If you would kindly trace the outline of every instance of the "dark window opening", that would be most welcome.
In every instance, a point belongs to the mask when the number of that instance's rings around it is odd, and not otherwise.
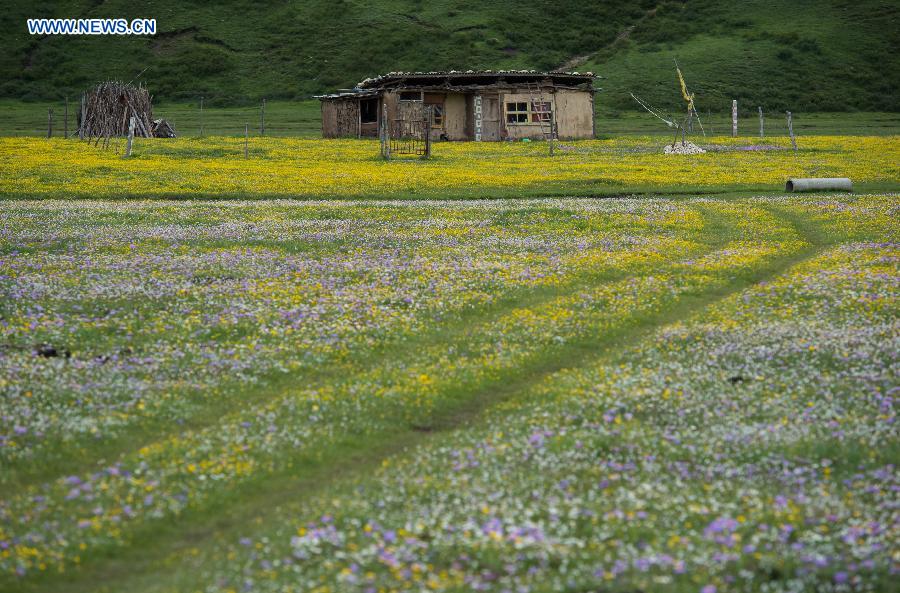
[[[551,122],[551,116],[552,110],[550,102],[532,101],[531,120],[534,123],[547,122]]]
[[[442,128],[444,124],[444,104],[432,104],[433,111],[433,115],[432,128]]]
[[[360,120],[362,124],[373,123],[377,123],[378,119],[378,100],[376,97],[371,99],[365,99],[360,101]]]
[[[423,100],[421,91],[406,91],[400,93],[400,101],[421,101]]]
[[[506,104],[507,118],[506,117],[507,123],[526,123],[529,119],[528,108],[527,103],[523,102],[509,102]]]

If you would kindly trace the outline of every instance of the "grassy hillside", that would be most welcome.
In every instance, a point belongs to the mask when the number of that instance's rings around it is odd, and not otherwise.
[[[90,81],[110,77],[130,79],[149,65],[144,77],[157,95],[173,100],[204,96],[221,103],[268,97],[294,99],[350,85],[365,77],[392,70],[421,69],[555,67],[574,55],[605,45],[644,11],[641,2],[624,9],[609,1],[590,3],[574,0],[523,3],[513,0],[479,3],[468,0],[429,2],[417,0],[309,0],[302,2],[255,3],[238,0],[226,0],[212,4],[165,1],[146,3],[111,0],[104,2],[76,1],[14,7],[3,16],[3,31],[14,31],[0,64],[1,93],[6,96],[44,98],[64,91],[73,92]],[[78,37],[34,38],[26,34],[26,17],[156,17],[160,32],[153,38]]]
[[[821,111],[876,110],[897,111],[900,64],[894,57],[900,42],[900,11],[896,3],[865,0],[748,0],[741,2],[720,2],[713,0],[663,3],[653,16],[638,22],[628,35],[591,56],[583,67],[603,74],[603,103],[614,108],[634,108],[629,90],[663,109],[682,109],[672,62],[677,59],[697,100],[698,111],[727,111],[735,98],[744,112],[762,106],[767,110]]]
[[[0,61],[0,97],[47,101],[75,95],[93,81],[110,78],[131,79],[140,73],[159,101],[191,101],[202,95],[210,105],[245,105],[263,98],[292,100],[350,85],[364,77],[395,69],[548,68],[564,66],[603,74],[601,102],[604,109],[631,109],[630,89],[662,108],[677,108],[671,59],[677,57],[698,97],[698,108],[718,110],[733,97],[748,105],[811,111],[877,110],[898,112],[898,61],[889,58],[898,44],[898,10],[891,0],[782,0],[721,3],[711,0],[617,2],[608,0],[586,3],[579,0],[521,2],[506,0],[478,3],[468,0],[428,2],[421,0],[312,0],[290,3],[254,3],[238,0],[205,3],[70,0],[65,2],[15,3],[0,15],[5,45]],[[40,37],[27,35],[26,17],[136,17],[157,18],[159,33],[154,37]]]

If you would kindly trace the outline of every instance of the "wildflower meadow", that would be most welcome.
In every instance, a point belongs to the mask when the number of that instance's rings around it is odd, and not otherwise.
[[[153,164],[152,185],[136,169],[120,188],[127,194],[245,190],[251,183],[258,195],[239,200],[114,200],[110,178],[123,161],[78,144],[29,154],[0,180],[0,193],[32,193],[0,204],[0,591],[306,592],[471,591],[877,592],[895,589],[900,569],[900,439],[897,432],[898,272],[897,195],[889,192],[790,196],[756,195],[468,200],[256,200],[301,185],[320,195],[402,194],[428,184],[380,173],[389,166],[365,155],[343,173],[310,167],[286,174],[222,157],[191,177],[191,160]],[[824,174],[837,169],[849,150],[862,183],[897,180],[896,141],[821,137],[814,156],[783,151],[761,171],[752,152],[724,153],[725,162],[626,155],[617,159],[645,184],[663,175],[676,183],[723,184],[754,170],[751,184],[781,179],[792,158]],[[530,147],[497,146],[478,150],[517,153],[492,170],[473,164],[482,152],[449,146],[450,172],[431,162],[419,170],[462,192],[471,184],[503,188]],[[545,176],[584,180],[625,175],[609,156],[574,155]],[[8,165],[25,147],[3,139],[1,159]],[[267,139],[266,149],[287,155],[301,143]],[[597,150],[639,147],[623,140],[584,143]],[[361,144],[325,143],[321,151],[356,151]]]
[[[900,139],[890,136],[810,136],[799,139],[799,150],[793,151],[788,137],[754,138],[709,137],[704,143],[710,152],[685,160],[663,155],[664,138],[639,136],[563,142],[551,159],[544,143],[440,143],[429,161],[412,158],[379,159],[377,140],[337,140],[255,137],[246,146],[243,137],[180,138],[172,140],[136,139],[133,156],[123,160],[124,139],[114,139],[109,150],[100,150],[91,144],[38,138],[0,138],[0,197],[21,198],[256,198],[418,198],[443,199],[447,198],[581,196],[683,191],[709,192],[738,191],[766,192],[783,188],[788,177],[851,177],[857,188],[875,191],[894,189],[900,174]]]

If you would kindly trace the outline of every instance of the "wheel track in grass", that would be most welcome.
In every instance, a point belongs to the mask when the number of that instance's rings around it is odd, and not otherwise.
[[[599,358],[610,357],[620,350],[643,339],[671,320],[694,314],[714,303],[757,283],[778,275],[792,266],[817,254],[826,245],[807,234],[793,222],[780,216],[779,220],[786,221],[808,241],[805,247],[772,258],[731,280],[682,297],[662,310],[636,317],[631,322],[601,336],[586,335],[519,367],[446,403],[434,417],[428,431],[403,426],[361,439],[348,434],[323,454],[306,453],[297,457],[289,470],[260,476],[221,495],[207,499],[202,508],[186,510],[181,517],[146,523],[136,528],[125,548],[98,549],[83,568],[55,581],[50,577],[18,582],[19,587],[34,584],[38,590],[82,591],[96,589],[97,582],[111,582],[109,591],[151,589],[157,584],[157,574],[168,557],[174,557],[194,547],[215,542],[215,538],[257,519],[276,521],[295,498],[322,492],[329,486],[348,482],[375,467],[385,458],[407,451],[443,432],[456,429],[477,421],[485,409],[514,398],[529,385],[562,369],[579,366]],[[719,232],[730,225],[718,218],[712,225],[721,225]]]
[[[633,271],[612,268],[595,272],[579,268],[567,275],[559,285],[513,288],[485,307],[451,311],[446,322],[424,335],[415,335],[400,342],[385,342],[373,353],[364,353],[346,362],[335,360],[324,363],[321,368],[307,368],[284,375],[265,376],[266,385],[253,388],[238,383],[233,393],[213,399],[203,399],[197,395],[196,412],[177,424],[164,417],[154,417],[119,429],[120,433],[97,445],[90,436],[68,443],[62,457],[50,459],[29,459],[25,467],[8,466],[0,480],[0,496],[4,497],[18,490],[43,483],[62,476],[98,470],[118,457],[135,451],[148,442],[158,441],[182,432],[197,431],[216,424],[239,404],[243,407],[265,404],[295,389],[298,382],[312,387],[330,384],[349,375],[360,374],[365,368],[379,365],[383,360],[408,359],[426,345],[441,343],[451,344],[465,340],[472,327],[499,318],[515,309],[536,307],[560,297],[606,283],[613,283],[633,276]],[[698,242],[698,248],[685,256],[695,256],[704,249],[714,249],[724,242]],[[86,456],[83,448],[90,443],[90,457]]]
[[[98,442],[94,435],[85,435],[67,442],[57,442],[57,450],[8,464],[0,478],[0,497],[61,476],[99,469],[119,456],[137,450],[142,444],[185,431],[198,430],[220,422],[223,416],[238,405],[260,405],[289,390],[298,383],[313,384],[327,384],[367,366],[377,365],[382,360],[407,358],[424,343],[458,340],[473,325],[500,316],[515,308],[529,307],[601,282],[613,282],[627,277],[632,272],[613,267],[597,272],[577,267],[566,275],[558,286],[516,287],[499,294],[499,298],[486,306],[450,311],[447,320],[424,336],[417,335],[394,342],[386,341],[373,353],[366,353],[346,361],[337,359],[327,361],[318,368],[306,368],[283,375],[275,373],[263,375],[263,385],[249,386],[238,382],[226,395],[205,399],[202,394],[191,392],[184,394],[190,401],[190,413],[176,422],[161,413],[138,418],[131,424],[117,428],[113,434]],[[659,233],[652,231],[645,234],[649,238],[657,237]],[[702,244],[697,249],[709,247]]]

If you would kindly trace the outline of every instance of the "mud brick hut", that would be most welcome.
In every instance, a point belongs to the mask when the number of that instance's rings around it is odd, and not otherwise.
[[[594,138],[594,74],[578,73],[519,71],[451,71],[446,72],[394,72],[362,81],[353,89],[317,97],[321,102],[322,126],[323,137],[378,137],[381,120],[386,112],[389,126],[408,119],[425,105],[432,107],[433,117],[431,133],[433,140],[455,140],[496,141],[546,137],[551,120],[556,128],[556,136],[561,139]]]

